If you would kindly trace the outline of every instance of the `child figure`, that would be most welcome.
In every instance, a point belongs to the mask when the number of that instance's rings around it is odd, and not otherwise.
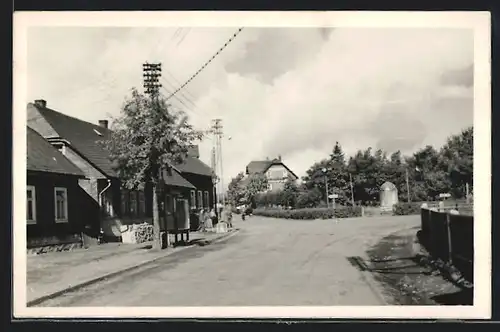
[[[212,219],[212,217],[208,210],[209,209],[206,209],[204,215],[204,226],[206,231],[212,230],[213,226]]]

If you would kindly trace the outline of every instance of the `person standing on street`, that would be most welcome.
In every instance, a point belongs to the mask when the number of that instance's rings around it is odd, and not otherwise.
[[[198,230],[198,231],[203,232],[206,230],[205,227],[205,216],[204,209],[200,209],[198,216],[199,225]]]
[[[232,216],[231,205],[227,204],[229,205],[226,205],[227,213],[227,219],[228,227],[231,228],[233,227],[232,222]]]
[[[204,226],[206,231],[212,230],[213,227],[212,218],[210,214],[208,209],[206,209],[204,215]]]

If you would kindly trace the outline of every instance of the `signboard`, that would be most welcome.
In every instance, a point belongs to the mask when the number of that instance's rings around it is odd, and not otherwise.
[[[334,198],[338,198],[338,194],[332,194],[328,196],[330,197],[329,198],[333,199]]]
[[[438,196],[441,198],[447,198],[451,197],[451,194],[447,193],[442,193]]]

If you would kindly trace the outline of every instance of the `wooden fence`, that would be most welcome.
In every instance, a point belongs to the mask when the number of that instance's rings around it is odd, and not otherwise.
[[[474,219],[473,215],[467,215],[453,214],[446,211],[437,211],[433,209],[421,208],[421,222],[422,244],[427,250],[432,258],[442,262],[459,270],[463,277],[468,281],[473,283],[474,249]]]

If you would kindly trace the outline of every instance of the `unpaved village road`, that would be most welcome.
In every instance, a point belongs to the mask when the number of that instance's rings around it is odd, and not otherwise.
[[[244,221],[237,219],[234,226],[241,229],[239,233],[223,242],[203,247],[192,248],[130,273],[88,287],[45,302],[41,306],[244,306],[261,305],[265,306],[280,305],[378,305],[385,304],[380,295],[381,286],[368,275],[364,275],[346,260],[352,256],[366,257],[366,250],[383,237],[393,232],[418,226],[420,216],[359,218],[334,220],[285,220],[264,218],[253,216]]]

